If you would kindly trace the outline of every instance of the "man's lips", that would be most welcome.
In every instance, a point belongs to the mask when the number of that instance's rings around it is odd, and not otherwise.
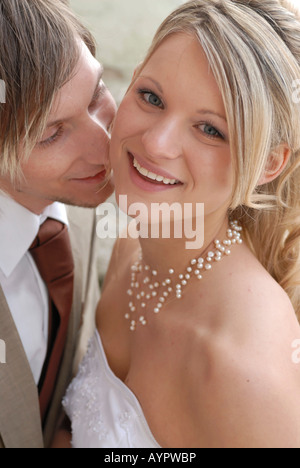
[[[96,174],[96,175],[87,176],[85,177],[73,178],[70,180],[77,182],[84,182],[91,183],[95,182],[95,183],[103,181],[106,177],[107,172],[106,169],[104,169]]]

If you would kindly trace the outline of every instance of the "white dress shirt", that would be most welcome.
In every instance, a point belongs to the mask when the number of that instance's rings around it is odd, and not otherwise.
[[[28,251],[38,232],[41,224],[49,217],[68,225],[65,206],[57,202],[47,207],[41,216],[34,214],[7,196],[0,192],[0,282],[30,365],[36,385],[38,384],[46,355],[47,350],[48,334],[49,305],[47,288],[42,279],[31,255]]]

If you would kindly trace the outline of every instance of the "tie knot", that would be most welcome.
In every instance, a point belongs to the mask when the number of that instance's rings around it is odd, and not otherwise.
[[[47,218],[45,222],[41,225],[38,233],[35,239],[30,248],[30,251],[45,244],[52,239],[53,239],[58,235],[64,230],[65,226],[64,224],[60,222],[50,218]]]
[[[35,261],[43,279],[49,287],[49,284],[63,277],[73,273],[74,267],[71,245],[67,226],[55,220],[48,218],[41,227],[37,236],[30,249],[30,252]]]

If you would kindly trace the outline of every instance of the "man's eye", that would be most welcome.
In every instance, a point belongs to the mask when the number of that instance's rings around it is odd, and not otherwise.
[[[48,146],[55,142],[63,133],[63,128],[64,127],[60,126],[55,133],[46,139],[42,141],[38,142],[38,145],[43,148]]]
[[[154,93],[148,90],[143,89],[139,89],[138,92],[138,93],[143,101],[151,105],[151,106],[163,108],[163,104],[160,98]]]

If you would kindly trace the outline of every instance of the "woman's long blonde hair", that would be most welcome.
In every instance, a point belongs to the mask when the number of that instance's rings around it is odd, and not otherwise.
[[[147,56],[141,67],[145,66],[150,57],[165,38],[174,33],[182,32],[196,35],[206,54],[224,100],[229,128],[235,178],[230,210],[232,217],[241,221],[245,228],[247,240],[260,262],[288,294],[300,320],[300,106],[298,96],[300,85],[300,14],[289,0],[198,0],[187,2],[168,17],[158,30]],[[287,145],[291,151],[290,161],[282,173],[274,182],[259,186],[259,180],[266,169],[272,155],[281,145]]]

